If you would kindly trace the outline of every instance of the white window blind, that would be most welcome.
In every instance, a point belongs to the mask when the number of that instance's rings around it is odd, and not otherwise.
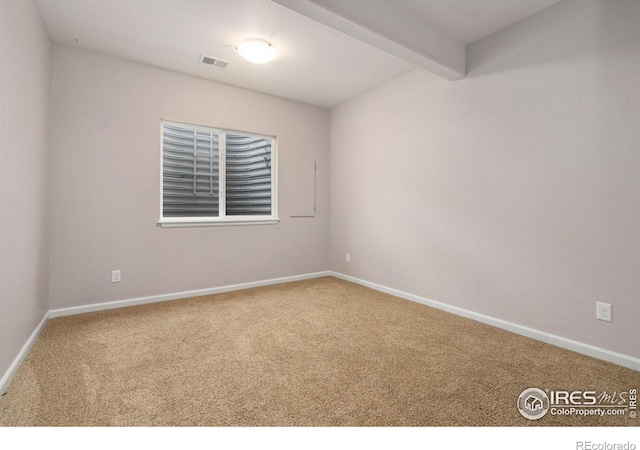
[[[275,204],[275,141],[273,137],[185,124],[162,121],[162,200],[160,224],[189,225],[277,220]]]
[[[262,138],[239,134],[226,134],[226,215],[271,215],[271,139]]]
[[[181,217],[185,216],[198,217],[208,216],[219,217],[219,181],[220,133],[210,130],[187,127],[163,123],[163,217]]]

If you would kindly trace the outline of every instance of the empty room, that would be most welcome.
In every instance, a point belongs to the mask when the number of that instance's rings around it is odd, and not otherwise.
[[[178,427],[638,427],[637,391],[640,385],[640,1],[621,0],[0,0],[0,426]]]

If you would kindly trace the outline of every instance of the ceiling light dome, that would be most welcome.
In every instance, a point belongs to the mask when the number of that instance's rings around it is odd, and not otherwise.
[[[272,44],[265,40],[257,38],[251,38],[241,41],[236,47],[236,49],[242,57],[251,62],[257,64],[263,64],[271,61],[276,58],[277,53]]]

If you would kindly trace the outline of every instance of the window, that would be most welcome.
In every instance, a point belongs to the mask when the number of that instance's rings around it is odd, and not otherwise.
[[[161,214],[159,224],[163,226],[197,226],[234,224],[277,223],[276,162],[276,145],[275,137],[171,122],[162,121],[162,161]]]

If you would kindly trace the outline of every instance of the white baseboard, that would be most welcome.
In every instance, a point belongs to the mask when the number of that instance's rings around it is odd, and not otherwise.
[[[332,275],[329,271],[318,272],[279,278],[218,287],[187,291],[151,296],[107,302],[66,308],[54,309],[49,311],[49,317],[54,318],[85,313],[153,303],[185,298],[228,292],[257,287],[298,281]]]
[[[6,392],[11,380],[28,354],[31,348],[43,329],[49,318],[49,312],[47,312],[35,329],[9,368],[0,380],[0,395],[2,395]]]
[[[545,332],[537,330],[454,306],[428,299],[354,277],[331,271],[331,276],[365,286],[378,291],[448,312],[521,335],[559,347],[602,360],[635,370],[640,372],[640,359],[631,356],[618,353]]]
[[[279,278],[197,290],[188,291],[116,301],[50,310],[46,313],[9,368],[0,380],[0,395],[5,393],[12,378],[29,352],[48,320],[54,318],[79,314],[98,311],[172,300],[177,299],[227,292],[269,285],[286,283],[327,276],[331,276],[331,272],[327,271],[311,273]]]
[[[0,395],[5,393],[10,382],[49,319],[59,317],[144,304],[167,301],[171,300],[233,291],[257,287],[298,281],[326,276],[331,276],[358,284],[392,295],[442,310],[547,343],[638,371],[640,371],[640,359],[593,346],[541,331],[533,329],[457,307],[418,296],[333,271],[324,271],[313,273],[204,289],[130,299],[51,310],[46,313],[0,381]]]

